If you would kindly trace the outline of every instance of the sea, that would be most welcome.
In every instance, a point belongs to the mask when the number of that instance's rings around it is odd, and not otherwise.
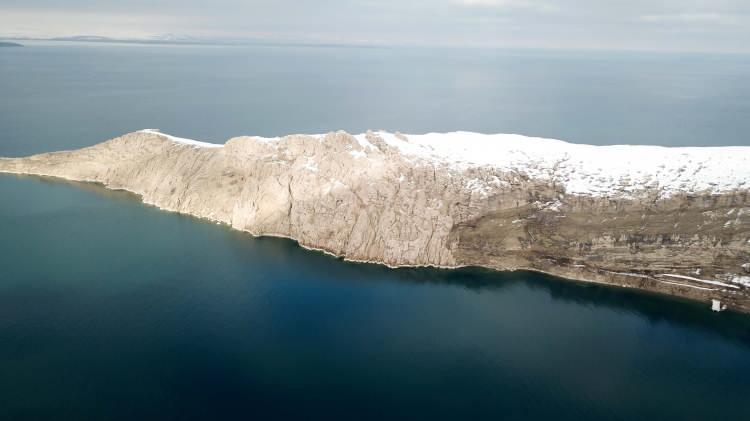
[[[0,419],[120,419],[322,419],[695,420],[750,419],[750,315],[710,312],[709,304],[618,288],[579,283],[530,272],[497,272],[476,268],[453,270],[386,267],[348,262],[300,247],[293,240],[254,237],[222,226],[141,204],[136,196],[92,185],[24,176],[0,175]],[[576,143],[693,146],[750,145],[750,56],[676,53],[276,45],[212,46],[37,42],[18,48],[0,48],[0,156],[16,156],[88,146],[131,131],[152,127],[177,136],[219,143],[238,135],[272,136],[345,130],[354,133],[380,129],[408,133],[468,131],[550,137]]]

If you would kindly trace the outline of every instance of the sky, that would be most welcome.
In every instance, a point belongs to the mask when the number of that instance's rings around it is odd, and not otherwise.
[[[736,52],[750,52],[750,0],[211,0],[0,0],[0,37],[44,37],[92,35],[120,38],[150,38],[167,34],[211,40],[256,40],[290,42],[469,47],[568,48],[625,50]]]

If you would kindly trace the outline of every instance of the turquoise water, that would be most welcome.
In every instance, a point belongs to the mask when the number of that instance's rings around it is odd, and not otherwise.
[[[0,419],[385,418],[473,419],[745,419],[750,409],[750,316],[709,312],[707,305],[624,290],[563,281],[533,273],[494,273],[482,270],[389,269],[374,265],[347,263],[279,239],[256,239],[228,228],[142,205],[133,196],[90,185],[0,175]],[[682,144],[743,144],[748,122],[737,117],[748,111],[746,59],[739,57],[610,55],[587,57],[579,53],[461,52],[459,58],[434,50],[66,46],[62,45],[0,51],[0,156],[83,146],[136,128],[157,127],[176,134],[217,141],[241,133],[321,132],[334,127],[357,131],[370,127],[409,131],[447,130],[512,131],[600,143],[637,139],[641,143]],[[709,125],[721,135],[708,137]]]

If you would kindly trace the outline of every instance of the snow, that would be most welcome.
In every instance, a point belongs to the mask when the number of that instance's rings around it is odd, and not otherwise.
[[[489,167],[503,171],[523,173],[534,178],[552,181],[564,187],[567,193],[579,195],[631,197],[646,189],[658,189],[664,198],[679,192],[691,193],[704,192],[716,193],[747,187],[750,182],[750,147],[668,147],[627,145],[599,146],[569,143],[559,140],[511,134],[484,134],[469,132],[432,133],[413,135],[401,135],[380,131],[373,133],[397,150],[408,160],[442,164],[460,170],[476,167]],[[154,129],[147,129],[140,132],[154,133],[176,142],[197,147],[222,147],[222,145],[171,136]],[[367,134],[353,135],[362,151],[350,150],[351,157],[361,158],[370,152],[380,150],[367,139]],[[470,188],[481,194],[486,194],[497,186],[488,181],[472,180]],[[259,141],[274,143],[281,139],[256,137]],[[326,135],[312,135],[321,142]]]
[[[667,281],[658,281],[660,282],[675,285],[693,288],[696,289],[704,290],[709,291],[713,291],[716,289],[712,288],[709,288],[701,287],[685,284],[675,282]]]
[[[541,204],[538,205],[539,209],[544,209],[555,212],[560,212],[560,208],[563,204],[558,200],[554,200],[556,201],[553,201]]]
[[[743,285],[747,287],[750,287],[750,276],[742,276],[736,275],[738,276],[734,276],[731,280],[731,282]]]
[[[530,176],[553,180],[564,185],[567,193],[592,196],[629,195],[645,188],[659,188],[666,197],[676,192],[725,191],[745,186],[750,180],[750,147],[671,147],[626,145],[602,146],[569,143],[558,140],[510,134],[484,134],[468,132],[434,133],[419,135],[405,135],[407,142],[393,134],[383,131],[375,133],[388,144],[408,156],[446,164],[459,169],[474,167],[489,167],[526,173]],[[358,141],[366,140],[363,135],[357,135]]]
[[[658,282],[686,287],[702,290],[708,291],[712,291],[717,290],[714,288],[709,288],[692,285],[670,281],[660,280],[657,279]],[[647,275],[621,272],[604,271],[612,274],[628,276],[643,278],[647,279],[651,279],[651,277]],[[684,279],[696,280],[697,281],[703,281],[697,279],[680,275],[662,275],[665,276],[671,276]],[[713,281],[709,281],[707,282],[713,283]],[[663,276],[661,275],[655,275],[658,276]]]
[[[467,182],[466,187],[470,190],[477,193],[481,196],[484,197],[488,196],[490,188],[477,178],[473,178]]]
[[[737,289],[737,286],[718,281],[700,279],[688,276],[675,274],[665,274],[661,275],[655,275],[658,277],[668,277],[682,279],[690,280],[703,283],[715,285]]]
[[[366,137],[368,135],[364,134],[360,134],[358,135],[354,135],[354,137],[360,145],[361,146],[363,150],[367,151],[369,149],[367,148],[374,149],[378,149],[368,141]]]
[[[144,129],[139,132],[146,133],[155,134],[173,141],[178,143],[190,145],[195,147],[210,148],[223,147],[223,144],[217,144],[199,141],[190,139],[182,138],[177,137],[163,133],[156,129]]]
[[[317,162],[313,159],[308,157],[305,163],[304,168],[312,172],[318,172],[318,166]]]

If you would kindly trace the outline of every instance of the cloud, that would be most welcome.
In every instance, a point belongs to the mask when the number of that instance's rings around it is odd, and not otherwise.
[[[716,13],[679,13],[675,14],[667,14],[645,15],[639,17],[640,22],[655,23],[659,24],[664,23],[693,24],[734,24],[738,23],[738,19],[736,16],[732,16]]]
[[[613,1],[591,0],[211,0],[39,0],[0,0],[0,36],[19,35],[59,36],[84,34],[114,37],[145,37],[169,33],[205,39],[257,39],[302,42],[328,42],[467,47],[509,47],[635,49],[685,51],[750,51],[750,0],[627,0]]]
[[[559,8],[551,3],[533,0],[455,0],[455,3],[463,6],[492,8],[496,9],[517,10],[524,10],[540,12],[550,12],[558,10]]]
[[[177,16],[131,13],[115,13],[80,11],[49,11],[12,10],[0,12],[0,26],[6,36],[27,37],[49,37],[83,35],[103,35],[112,37],[133,38],[138,38],[160,33],[169,32],[171,27],[179,27],[185,18]]]

